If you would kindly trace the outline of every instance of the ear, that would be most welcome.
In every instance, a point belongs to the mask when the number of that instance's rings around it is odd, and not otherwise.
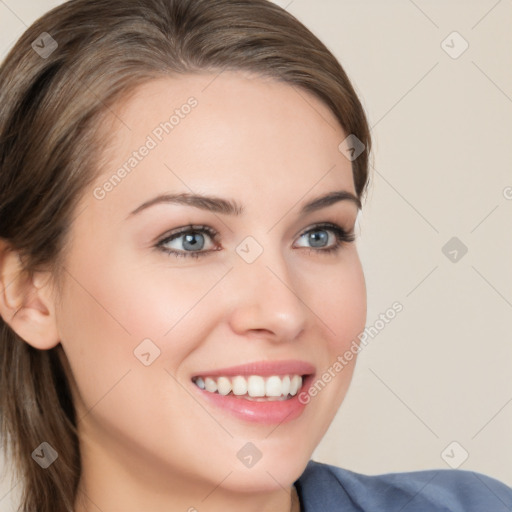
[[[24,269],[19,253],[11,249],[4,241],[0,240],[0,315],[14,332],[33,347],[42,350],[46,350],[54,347],[60,342],[55,316],[54,303],[51,287],[51,272],[37,272],[31,275]]]

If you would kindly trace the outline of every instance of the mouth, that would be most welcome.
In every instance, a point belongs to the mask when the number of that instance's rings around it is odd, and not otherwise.
[[[242,399],[253,401],[279,401],[288,400],[296,395],[302,387],[304,380],[309,375],[287,374],[285,375],[273,375],[266,377],[262,375],[248,375],[250,376],[238,375],[233,377],[227,376],[219,376],[195,377],[191,380],[197,387],[210,393],[215,393],[224,396],[231,396]]]
[[[191,379],[192,383],[200,397],[216,409],[227,413],[245,421],[272,424],[287,422],[299,417],[309,401],[301,400],[302,393],[310,386],[316,370],[311,364],[301,361],[262,361],[239,366],[207,371],[194,375]]]

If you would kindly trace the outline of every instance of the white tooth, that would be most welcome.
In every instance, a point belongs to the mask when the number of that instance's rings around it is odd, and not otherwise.
[[[212,378],[206,377],[205,382],[205,389],[210,392],[216,392],[217,390],[217,386],[216,382]]]
[[[248,395],[248,397],[261,398],[266,397],[271,398],[281,398],[286,399],[287,395],[295,396],[302,386],[302,377],[299,375],[286,375],[282,377],[275,375],[266,378],[258,375],[252,375],[247,377],[241,376],[236,376],[232,378],[223,376],[217,378],[205,377],[207,378],[198,377],[195,381],[196,385],[202,389],[213,393],[217,392],[222,395],[227,395],[231,392],[235,395],[239,396]]]
[[[282,393],[285,397],[289,394],[290,388],[290,377],[291,376],[287,375],[283,377],[282,382]]]
[[[276,376],[271,376],[266,379],[265,388],[265,392],[266,396],[271,397],[277,397],[281,396],[282,392],[282,386],[280,377]]]
[[[289,393],[294,397],[297,393],[298,389],[300,388],[302,384],[302,380],[301,376],[297,375],[294,375],[291,380]]]
[[[265,395],[265,383],[264,378],[260,376],[253,375],[248,378],[248,392],[249,396],[254,397],[261,397]]]
[[[247,394],[248,384],[247,386],[247,381],[244,377],[240,376],[237,376],[233,378],[232,385],[232,390],[234,395],[243,395]]]
[[[222,395],[226,395],[230,393],[231,389],[231,384],[230,380],[226,377],[220,377],[217,379],[217,383],[218,393]]]

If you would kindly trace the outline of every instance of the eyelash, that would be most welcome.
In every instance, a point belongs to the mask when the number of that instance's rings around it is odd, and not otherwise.
[[[163,247],[164,245],[184,235],[195,233],[205,233],[211,237],[212,241],[216,242],[218,238],[218,233],[210,227],[202,225],[195,226],[191,225],[186,228],[178,232],[174,233],[159,241],[156,245],[157,248],[166,253],[178,257],[189,257],[198,258],[215,252],[219,249],[204,251],[177,251]],[[301,234],[299,238],[312,232],[325,230],[334,232],[336,239],[336,243],[332,246],[326,249],[319,249],[303,247],[302,249],[306,249],[308,253],[315,252],[313,253],[332,254],[338,252],[342,245],[355,241],[355,235],[353,231],[348,232],[337,224],[329,223],[322,223],[312,227]]]

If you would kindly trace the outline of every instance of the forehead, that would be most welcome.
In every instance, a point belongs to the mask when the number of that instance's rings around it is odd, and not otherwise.
[[[102,172],[93,185],[106,191],[104,199],[114,210],[120,201],[133,203],[148,199],[157,192],[198,192],[237,197],[242,204],[263,198],[279,203],[294,203],[309,192],[314,195],[337,188],[354,192],[351,163],[337,148],[346,135],[331,110],[311,93],[295,86],[272,79],[230,71],[217,74],[206,73],[159,79],[144,84],[115,109],[115,119],[108,135],[110,139]]]

